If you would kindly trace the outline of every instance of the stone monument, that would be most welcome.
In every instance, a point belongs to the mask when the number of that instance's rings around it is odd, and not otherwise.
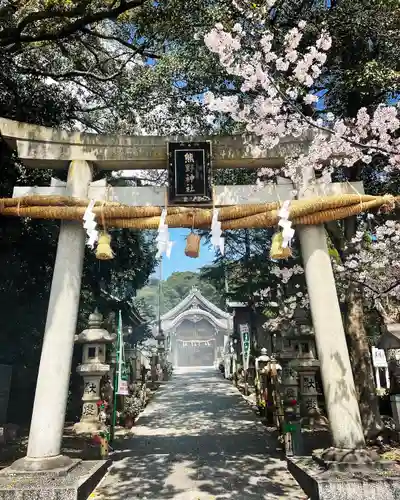
[[[400,433],[400,323],[395,322],[393,318],[386,315],[385,320],[386,331],[383,334],[379,340],[377,347],[385,351],[387,360],[390,380],[390,399],[393,417],[396,427],[396,432]]]
[[[297,373],[289,366],[284,366],[282,372],[282,378],[283,398],[284,404],[287,406],[289,402],[297,402],[293,404],[296,415],[300,417],[300,412],[298,402],[298,397],[299,389],[298,384]]]
[[[100,385],[102,377],[110,372],[110,365],[106,364],[106,345],[111,343],[115,340],[115,336],[111,335],[108,331],[102,328],[103,317],[97,310],[89,316],[88,328],[75,337],[75,342],[82,344],[82,363],[77,368],[77,372],[83,377],[84,383],[84,389],[82,399],[83,403],[81,419],[74,426],[74,432],[78,434],[93,433],[102,429],[104,425],[99,418],[99,409],[97,403],[100,399]]]
[[[319,424],[328,424],[327,419],[321,415],[320,409],[318,403],[318,394],[316,382],[316,375],[319,369],[320,364],[316,357],[315,343],[312,332],[304,325],[299,326],[300,331],[295,343],[295,349],[296,355],[294,359],[289,362],[289,366],[298,373],[300,385],[300,413],[303,418],[302,423],[306,421],[312,425]]]

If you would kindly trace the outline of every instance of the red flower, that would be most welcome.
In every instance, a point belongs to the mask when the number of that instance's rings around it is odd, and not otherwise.
[[[297,404],[297,400],[293,399],[289,401],[289,404],[293,406],[295,406]]]
[[[93,437],[93,442],[96,444],[101,444],[101,437],[97,434],[96,433]]]
[[[96,405],[100,408],[106,409],[108,406],[108,402],[106,401],[101,400],[97,401]]]

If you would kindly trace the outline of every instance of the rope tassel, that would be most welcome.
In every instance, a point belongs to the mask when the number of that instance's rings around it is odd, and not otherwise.
[[[270,252],[270,258],[276,260],[289,258],[292,254],[289,246],[284,247],[284,238],[283,233],[279,231],[273,235],[272,240]]]
[[[200,235],[196,234],[192,231],[188,236],[187,238],[185,250],[185,255],[192,258],[199,258],[200,244],[201,239]]]
[[[105,231],[99,235],[97,248],[96,251],[96,258],[99,260],[110,260],[114,258],[114,254],[111,247],[111,235]]]

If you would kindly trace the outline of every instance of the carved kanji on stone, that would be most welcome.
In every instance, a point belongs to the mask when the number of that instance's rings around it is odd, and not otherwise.
[[[87,382],[85,385],[85,393],[96,393],[97,387],[95,383],[91,382]]]

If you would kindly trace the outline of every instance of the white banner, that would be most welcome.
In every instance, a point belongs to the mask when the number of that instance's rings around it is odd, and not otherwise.
[[[129,395],[128,382],[125,380],[120,379],[119,382],[117,393],[119,395],[123,395],[127,396]]]
[[[118,331],[118,354],[117,377],[117,395],[129,395],[128,382],[122,378],[125,373],[125,358],[123,337],[122,330],[122,314],[119,310]]]
[[[376,368],[387,368],[388,364],[386,358],[385,352],[383,349],[379,349],[374,347],[372,347],[372,358],[373,366]]]
[[[249,366],[250,350],[250,332],[249,327],[247,324],[243,324],[239,326],[240,333],[241,345],[242,349],[242,353],[243,367],[245,371],[247,371]]]

